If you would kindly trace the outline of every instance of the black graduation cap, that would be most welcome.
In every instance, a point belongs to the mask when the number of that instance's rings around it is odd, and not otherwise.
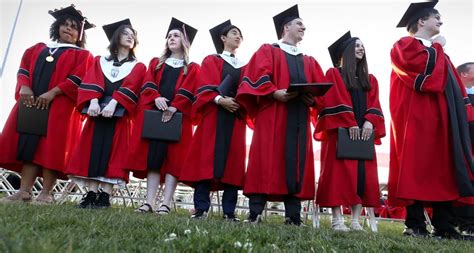
[[[340,59],[346,48],[352,41],[359,39],[356,37],[352,37],[350,31],[348,31],[342,36],[338,39],[330,46],[328,48],[329,53],[334,67],[338,67]]]
[[[232,25],[230,20],[228,20],[214,27],[209,30],[210,33],[216,50],[219,54],[223,52],[224,46],[223,48],[223,43],[220,37],[223,30],[225,28]]]
[[[72,5],[65,8],[57,9],[56,9],[52,11],[50,10],[48,13],[54,17],[56,19],[57,19],[64,15],[70,15],[76,17],[80,20],[84,22],[84,30],[86,30],[95,27],[95,25],[89,22],[86,17],[83,16],[81,11],[76,9],[74,5]]]
[[[171,20],[168,30],[165,36],[166,39],[170,31],[175,29],[179,30],[184,33],[191,45],[196,35],[198,30],[183,22],[173,17]]]
[[[130,20],[128,18],[114,23],[108,24],[103,26],[103,29],[109,41],[111,40],[113,35],[118,28],[123,25],[127,25],[131,27],[132,27]]]
[[[281,39],[281,37],[284,25],[293,20],[300,17],[299,16],[298,6],[297,4],[280,13],[273,17],[273,19],[278,39]]]
[[[427,14],[433,10],[435,6],[438,2],[437,0],[433,0],[435,1],[423,2],[415,3],[411,3],[403,16],[399,22],[397,26],[398,27],[408,27],[415,22],[420,18],[427,15]]]

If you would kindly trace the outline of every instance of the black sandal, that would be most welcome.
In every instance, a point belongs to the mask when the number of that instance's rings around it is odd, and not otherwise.
[[[142,204],[139,208],[135,210],[135,212],[140,213],[152,213],[153,211],[153,209],[151,205],[147,203],[143,203],[145,204]]]
[[[161,215],[167,215],[169,214],[171,210],[169,206],[162,204],[156,212],[156,214]]]

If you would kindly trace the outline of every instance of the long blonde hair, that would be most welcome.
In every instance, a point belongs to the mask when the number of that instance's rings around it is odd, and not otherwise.
[[[187,73],[189,61],[189,56],[190,44],[183,34],[184,33],[177,29],[175,30],[178,30],[180,35],[181,41],[181,48],[183,51],[184,65],[183,72],[185,76]],[[168,39],[167,37],[165,44],[165,48],[162,54],[159,58],[159,63],[156,67],[155,70],[159,70],[167,59],[171,56],[172,52],[169,48],[168,43]]]

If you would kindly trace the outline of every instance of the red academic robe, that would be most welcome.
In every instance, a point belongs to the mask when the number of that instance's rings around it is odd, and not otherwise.
[[[326,79],[335,85],[321,98],[317,100],[319,116],[315,131],[315,138],[322,141],[321,146],[321,169],[316,200],[320,206],[329,207],[341,205],[346,205],[351,206],[357,204],[361,204],[365,206],[375,207],[380,205],[380,197],[378,180],[376,155],[374,155],[374,159],[370,161],[365,161],[365,188],[362,200],[357,193],[357,180],[358,160],[340,159],[336,159],[337,141],[337,129],[340,127],[347,128],[358,125],[353,110],[353,105],[350,92],[347,90],[343,80],[337,68],[330,68],[326,74]],[[372,123],[375,131],[375,142],[380,144],[380,138],[385,137],[385,130],[384,119],[378,96],[378,83],[376,79],[373,75],[369,75],[369,81],[371,85],[371,89],[366,92],[366,112],[364,119]]]
[[[57,62],[49,83],[48,90],[58,87],[63,94],[56,96],[50,105],[47,133],[45,137],[41,137],[34,156],[33,163],[48,169],[63,172],[73,145],[79,136],[81,128],[80,119],[80,114],[75,109],[77,90],[88,67],[92,62],[93,58],[89,51],[83,49],[70,47],[66,49],[57,57],[55,57]],[[43,59],[38,58],[42,50],[46,48],[45,43],[38,43],[25,51],[21,61],[17,77],[17,84],[15,92],[15,98],[17,102],[14,106],[8,118],[0,137],[0,167],[18,172],[22,170],[23,161],[16,160],[17,150],[19,138],[17,131],[17,125],[18,103],[20,98],[19,93],[21,86],[27,86],[32,89],[33,80],[36,62]]]
[[[248,166],[244,186],[244,194],[248,195],[255,194],[268,194],[268,200],[281,200],[289,193],[287,184],[285,160],[285,148],[288,110],[286,104],[275,100],[270,96],[275,90],[288,88],[290,83],[289,69],[284,51],[269,44],[263,44],[252,57],[248,64],[241,84],[238,90],[237,101],[241,104],[252,119],[254,124],[254,132],[249,154]],[[314,171],[314,163],[310,125],[312,115],[308,112],[306,128],[306,150],[304,154],[305,160],[303,178],[301,184],[301,190],[295,196],[301,199],[308,200],[314,199],[315,184]],[[324,74],[316,60],[309,56],[304,56],[304,71],[307,82],[325,82]],[[297,174],[296,181],[301,175]]]
[[[418,39],[411,37],[404,37],[394,44],[391,55],[393,69],[391,75],[390,108],[392,120],[391,125],[391,138],[390,167],[388,184],[389,204],[401,206],[412,204],[413,200],[428,201],[451,201],[472,202],[473,198],[461,198],[455,174],[453,138],[452,137],[448,107],[447,88],[458,86],[462,97],[465,101],[465,112],[460,113],[470,121],[474,119],[466,92],[452,64],[440,44],[436,43],[429,47],[425,47]],[[447,87],[448,75],[448,71],[452,71],[457,82],[453,85]],[[467,173],[465,180],[474,179],[467,165],[465,169]]]
[[[164,181],[164,175],[169,174],[179,178],[192,138],[192,122],[191,115],[194,96],[194,91],[198,81],[200,66],[195,63],[188,64],[188,73],[185,75],[182,69],[175,87],[175,96],[170,105],[177,108],[179,112],[183,113],[181,138],[179,142],[168,144],[167,153],[164,161],[160,169],[161,181]],[[144,110],[156,109],[155,99],[161,96],[159,92],[159,87],[164,68],[164,64],[159,70],[155,70],[159,62],[159,58],[153,58],[150,62],[141,90],[140,99],[132,133],[129,151],[129,158],[127,164],[127,168],[132,171],[134,176],[140,178],[146,178],[147,172],[147,160],[150,140],[142,139],[142,133],[144,114]]]
[[[214,179],[214,159],[216,151],[216,133],[218,109],[219,106],[215,104],[214,99],[218,94],[216,90],[222,80],[222,72],[225,61],[216,55],[209,55],[203,61],[201,65],[200,76],[200,84],[198,88],[195,102],[193,105],[193,118],[198,125],[196,129],[193,137],[188,155],[179,180],[191,185],[195,182]],[[223,177],[219,180],[214,181],[210,189],[217,190],[223,189],[221,183],[242,187],[244,181],[246,150],[245,143],[246,125],[245,118],[240,119],[236,118],[234,122],[233,130]],[[241,72],[241,77],[244,70],[242,67]]]
[[[131,121],[138,102],[138,96],[142,81],[146,71],[146,66],[142,63],[136,63],[132,70],[124,79],[119,89],[113,92],[112,96],[120,105],[124,107],[126,112],[124,116],[116,119],[115,128],[111,147],[109,160],[106,173],[103,177],[110,178],[128,180],[128,171],[125,170],[125,160],[127,156],[131,131]],[[88,116],[87,116],[81,136],[74,150],[67,167],[66,174],[84,177],[88,176],[90,158],[94,132],[94,121]],[[103,95],[105,88],[105,79],[100,62],[100,56],[96,56],[92,67],[88,71],[79,89],[77,104],[79,112],[94,98],[100,99]]]

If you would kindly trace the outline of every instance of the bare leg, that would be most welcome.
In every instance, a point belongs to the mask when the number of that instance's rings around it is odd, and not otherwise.
[[[53,203],[54,199],[51,193],[56,183],[57,177],[57,172],[55,171],[44,168],[42,169],[43,175],[43,188],[40,193],[38,197],[36,198],[36,202],[46,203],[48,204]]]
[[[351,215],[352,221],[356,220],[357,221],[359,220],[362,207],[362,205],[360,204],[355,204],[357,205],[353,205],[351,209]]]
[[[25,191],[31,193],[34,183],[40,171],[40,167],[37,165],[30,163],[24,163],[21,173],[21,180],[20,191]]]
[[[172,197],[173,199],[174,194],[177,184],[177,178],[169,174],[166,174],[165,183],[164,195],[162,203],[157,212],[160,215],[165,215],[170,213],[171,207],[170,208]]]
[[[43,194],[50,195],[56,183],[57,179],[57,173],[56,171],[43,168],[42,173],[43,171],[43,188],[40,194],[41,195]]]
[[[341,219],[342,217],[342,215],[341,206],[334,206],[336,207],[332,207],[332,218],[335,219]]]
[[[153,171],[149,171],[147,175],[147,192],[146,203],[153,207],[155,204],[156,195],[160,184],[160,173],[158,172]]]
[[[332,207],[332,229],[336,231],[348,231],[349,229],[344,223],[344,219],[342,215],[341,206],[334,206],[336,207]]]
[[[88,181],[87,183],[88,191],[92,191],[92,192],[96,193],[98,192],[99,182],[100,181],[92,180],[86,180]]]
[[[102,182],[101,184],[103,191],[110,195],[112,195],[113,188],[113,184],[107,183]]]
[[[360,214],[361,213],[362,205],[360,204],[356,204],[351,207],[351,224],[350,228],[353,230],[363,230],[363,229],[359,222]]]
[[[1,201],[9,202],[16,201],[20,201],[27,202],[31,201],[32,197],[32,194],[31,194],[34,183],[39,172],[40,171],[39,166],[36,165],[31,163],[24,163],[23,166],[21,173],[21,180],[20,187],[19,191],[11,195],[1,199]]]

